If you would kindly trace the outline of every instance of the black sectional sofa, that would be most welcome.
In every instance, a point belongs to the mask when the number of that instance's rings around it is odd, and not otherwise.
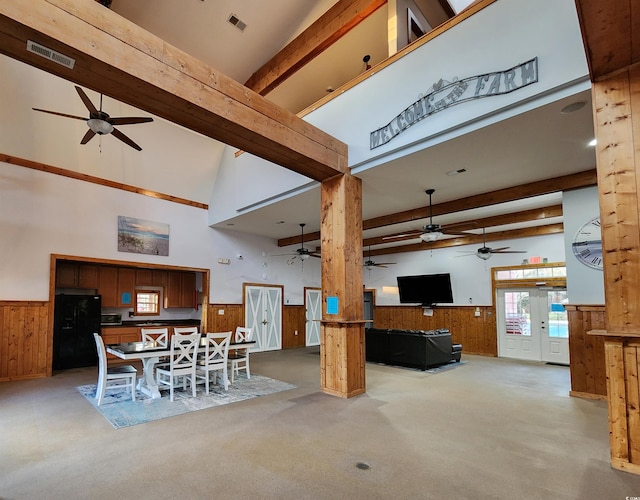
[[[428,368],[460,361],[462,348],[461,344],[452,344],[451,334],[448,329],[441,329],[428,331],[369,328],[365,330],[366,361],[381,363],[398,366],[417,368],[424,370]]]

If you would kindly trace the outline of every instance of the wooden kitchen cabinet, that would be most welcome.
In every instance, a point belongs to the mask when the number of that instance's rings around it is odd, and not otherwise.
[[[122,268],[118,268],[118,278],[117,299],[118,307],[133,307],[135,298],[136,268]]]
[[[141,340],[141,335],[140,328],[134,327],[101,327],[101,336],[105,345],[132,342],[136,342]],[[107,353],[107,359],[122,362],[126,361],[111,354]]]
[[[150,269],[136,269],[136,278],[135,282],[136,286],[153,286],[153,271]]]
[[[95,264],[85,264],[81,263],[78,267],[78,287],[88,289],[98,289],[99,285],[99,265]]]
[[[99,282],[98,293],[102,296],[101,303],[102,307],[118,307],[118,268],[113,266],[100,266],[99,273]]]
[[[195,273],[191,272],[182,272],[181,275],[181,307],[195,308],[196,302],[195,296],[196,278]]]
[[[78,262],[58,261],[56,268],[56,286],[62,288],[75,288],[78,284]]]
[[[92,264],[73,262],[61,261],[57,263],[56,272],[56,286],[60,288],[72,288],[97,289],[99,284],[99,266],[96,264]]]
[[[152,285],[161,287],[166,288],[168,280],[167,271],[161,270],[155,270],[155,268],[152,272]]]
[[[196,279],[195,273],[190,272],[170,271],[167,274],[167,285],[165,291],[165,308],[194,308],[195,304],[194,294]]]

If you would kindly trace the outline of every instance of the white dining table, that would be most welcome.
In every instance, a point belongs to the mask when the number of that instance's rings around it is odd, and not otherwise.
[[[162,398],[154,374],[154,368],[161,358],[171,354],[171,347],[161,345],[154,341],[135,342],[107,345],[106,351],[124,360],[133,360],[137,359],[141,360],[143,367],[143,375],[138,379],[137,388],[140,392],[149,396],[154,399]]]
[[[135,342],[116,344],[110,344],[105,346],[107,352],[124,360],[141,360],[143,367],[143,375],[138,379],[137,388],[140,392],[149,396],[154,399],[162,398],[155,376],[154,371],[155,365],[159,363],[161,357],[165,357],[171,355],[171,347],[161,345],[154,341]],[[256,344],[255,340],[246,342],[234,343],[229,344],[229,350],[236,349],[247,349]],[[206,335],[202,335],[201,346],[206,340]]]

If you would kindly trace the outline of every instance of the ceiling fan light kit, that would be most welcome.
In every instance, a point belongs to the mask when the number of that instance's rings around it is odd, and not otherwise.
[[[420,239],[425,242],[433,242],[437,240],[441,237],[443,233],[439,231],[435,231],[431,232],[427,232],[420,235]]]
[[[100,135],[104,135],[109,134],[113,131],[114,127],[108,122],[104,120],[96,118],[92,118],[87,121],[89,128],[95,133]]]

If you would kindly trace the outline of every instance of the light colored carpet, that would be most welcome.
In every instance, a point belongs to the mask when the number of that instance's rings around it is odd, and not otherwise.
[[[250,354],[254,372],[296,385],[296,389],[115,430],[75,388],[97,382],[96,367],[57,372],[50,378],[0,383],[0,498],[15,500],[209,499],[328,500],[446,499],[475,500],[617,500],[640,495],[640,477],[610,468],[607,402],[571,398],[569,368],[462,354],[466,363],[438,374],[366,363],[367,393],[347,400],[321,393],[318,347]]]
[[[297,386],[255,374],[248,380],[245,373],[241,373],[232,385],[231,383],[226,392],[223,387],[212,385],[208,396],[203,385],[197,385],[196,398],[192,397],[191,389],[188,384],[186,392],[180,388],[174,389],[174,402],[169,399],[169,391],[162,391],[162,399],[153,399],[139,392],[136,393],[136,401],[132,401],[130,392],[126,390],[107,390],[102,405],[97,406],[95,384],[77,386],[78,390],[106,419],[113,427],[117,429],[196,411],[224,405],[292,389]]]

